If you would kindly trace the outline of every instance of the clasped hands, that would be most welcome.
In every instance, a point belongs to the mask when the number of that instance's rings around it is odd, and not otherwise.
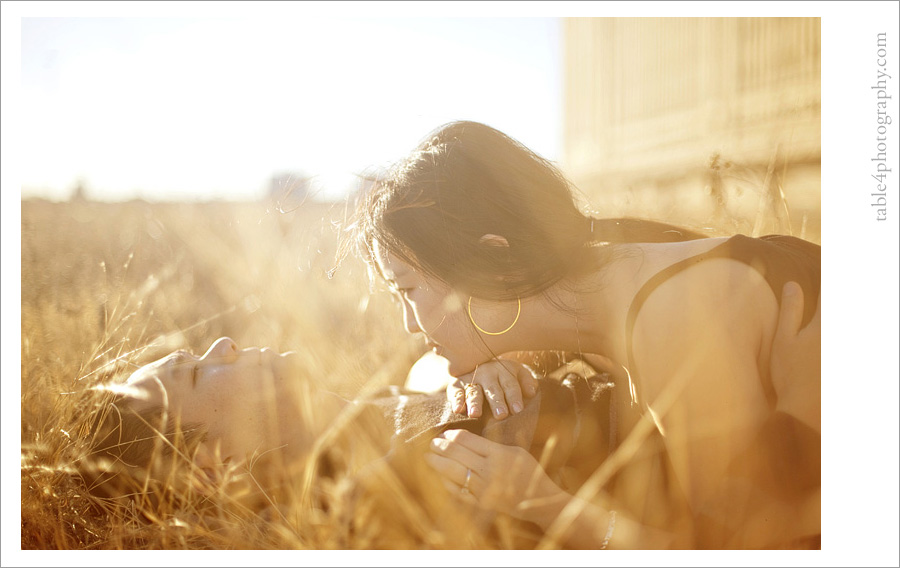
[[[425,461],[441,475],[443,485],[461,498],[488,510],[500,512],[526,520],[536,520],[538,507],[528,505],[534,503],[540,504],[560,496],[562,491],[546,474],[538,462],[525,448],[498,443],[464,430],[449,430],[431,441],[431,453],[425,455]],[[479,365],[473,372],[453,380],[446,389],[448,399],[454,411],[475,418],[480,417],[486,409],[494,418],[501,420],[524,410],[527,399],[533,398],[537,392],[538,380],[536,372],[529,367],[516,361],[500,358]]]
[[[527,366],[515,361],[499,358],[480,365],[473,372],[453,380],[447,387],[447,397],[455,413],[466,414],[472,418],[482,417],[485,399],[489,404],[492,415],[497,419],[504,419],[510,415],[510,409],[515,415],[524,409],[525,402],[523,398],[532,398],[537,392],[537,377],[535,372]]]

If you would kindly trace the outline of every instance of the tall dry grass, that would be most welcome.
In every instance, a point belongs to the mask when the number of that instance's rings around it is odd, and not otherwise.
[[[132,504],[125,506],[88,495],[78,474],[86,459],[89,416],[104,396],[90,387],[122,379],[139,366],[178,348],[203,350],[217,337],[229,335],[241,346],[268,346],[302,353],[304,371],[341,395],[351,397],[383,385],[400,383],[424,347],[403,331],[396,306],[387,294],[370,294],[366,270],[357,259],[349,259],[332,275],[338,224],[345,214],[341,206],[311,203],[286,214],[260,203],[160,204],[23,201],[22,206],[22,344],[21,348],[22,474],[22,549],[146,548],[258,548],[329,547],[329,542],[303,541],[276,518],[264,532],[257,529],[260,519],[240,504],[219,503],[218,515],[242,520],[215,529],[185,520],[192,515],[190,500],[168,516],[149,519]]]

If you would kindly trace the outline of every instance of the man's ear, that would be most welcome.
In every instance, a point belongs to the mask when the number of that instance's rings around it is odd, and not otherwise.
[[[506,238],[502,236],[493,234],[486,234],[479,238],[479,244],[485,244],[489,246],[500,247],[509,247],[509,244]]]

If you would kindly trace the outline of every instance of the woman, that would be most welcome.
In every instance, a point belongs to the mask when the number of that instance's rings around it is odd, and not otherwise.
[[[436,443],[434,465],[451,484],[513,512],[522,510],[522,498],[542,500],[542,507],[532,507],[536,519],[551,519],[565,509],[573,542],[587,546],[604,543],[614,529],[618,546],[756,547],[801,546],[818,534],[818,424],[804,393],[819,392],[817,336],[788,355],[796,370],[790,381],[774,381],[770,373],[781,291],[789,281],[798,282],[805,300],[801,326],[819,316],[820,247],[790,236],[709,238],[664,224],[637,220],[593,219],[579,211],[568,182],[551,164],[495,129],[477,123],[456,121],[437,130],[360,200],[354,235],[362,253],[401,298],[407,331],[424,334],[429,347],[449,361],[449,374],[486,384],[487,397],[497,419],[520,410],[516,381],[499,372],[481,372],[479,366],[505,352],[550,350],[605,355],[625,368],[614,390],[641,414],[639,420],[624,412],[616,422],[617,440],[637,454],[652,430],[663,440],[658,467],[667,480],[676,480],[666,498],[641,504],[639,513],[614,515],[611,506],[577,500],[541,474],[536,462],[465,433]],[[647,518],[665,518],[665,535],[648,526]],[[481,395],[475,387],[466,392],[470,404]],[[785,476],[778,471],[788,463],[797,474]],[[607,503],[629,501],[613,492]],[[465,410],[464,401],[455,397],[456,410]],[[460,397],[459,383],[448,392]],[[500,496],[487,489],[506,487]]]

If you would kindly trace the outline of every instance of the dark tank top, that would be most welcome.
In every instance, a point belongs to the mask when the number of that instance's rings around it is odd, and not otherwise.
[[[795,237],[780,235],[770,235],[754,238],[743,235],[735,235],[724,242],[703,253],[682,260],[662,270],[649,279],[636,294],[627,314],[625,334],[627,365],[631,380],[632,397],[636,401],[640,401],[640,382],[633,354],[633,328],[640,310],[647,298],[662,284],[677,274],[706,260],[713,259],[732,259],[743,263],[753,268],[762,275],[772,290],[780,308],[782,289],[787,282],[794,281],[800,285],[804,293],[804,310],[802,326],[806,325],[816,312],[821,286],[821,246]],[[762,386],[770,406],[774,407],[775,393],[767,368],[761,371]]]

